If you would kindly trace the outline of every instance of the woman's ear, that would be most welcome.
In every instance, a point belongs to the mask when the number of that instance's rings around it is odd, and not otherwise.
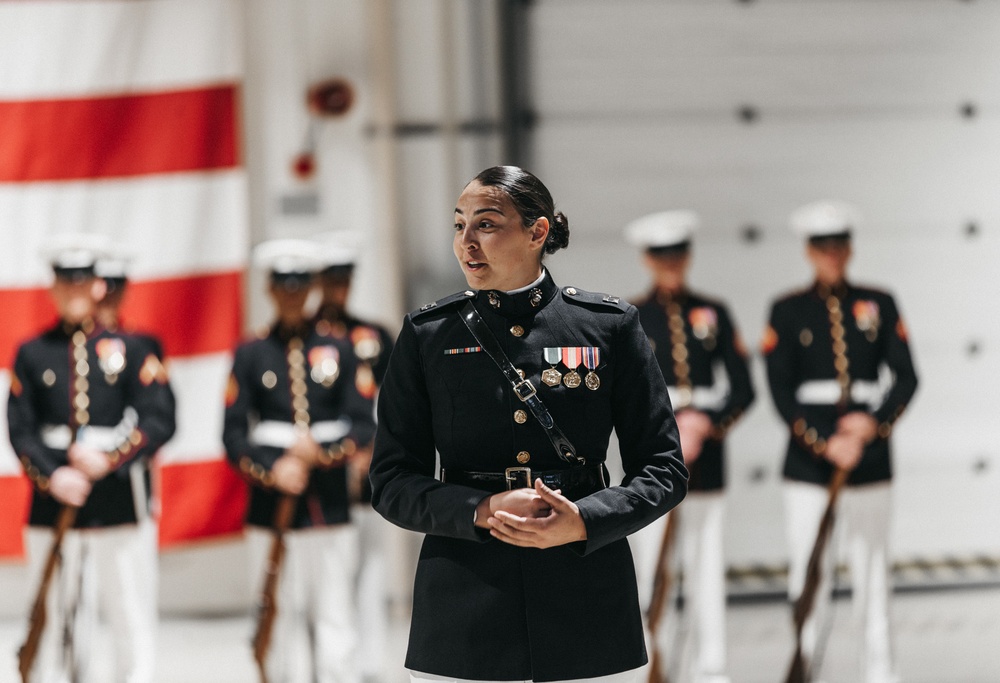
[[[530,228],[532,245],[544,246],[549,232],[550,226],[549,220],[545,217],[539,217]]]

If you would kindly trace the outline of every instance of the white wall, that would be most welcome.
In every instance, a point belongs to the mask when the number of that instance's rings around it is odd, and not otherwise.
[[[922,383],[914,403],[896,430],[896,558],[995,555],[1000,551],[1000,504],[994,494],[1000,481],[1000,458],[990,433],[1000,401],[987,387],[1000,369],[1000,328],[989,304],[1000,292],[1000,281],[991,276],[1000,253],[1000,206],[996,202],[1000,169],[1000,59],[1000,3],[817,0],[809,3],[541,0],[532,8],[532,88],[540,124],[535,135],[535,167],[571,220],[572,248],[551,261],[560,281],[629,296],[645,291],[647,282],[636,255],[621,241],[621,226],[634,217],[665,208],[693,208],[702,213],[706,225],[695,241],[693,286],[729,300],[746,339],[756,347],[774,296],[809,280],[800,243],[785,229],[787,213],[800,204],[828,196],[857,203],[867,219],[857,234],[853,279],[893,290],[907,322]],[[736,565],[784,563],[779,481],[785,433],[769,400],[760,358],[753,359],[758,402],[730,439],[727,559]],[[748,125],[736,114],[742,106],[753,106],[759,116]],[[761,238],[753,244],[742,239],[745,226],[756,226]],[[977,106],[974,119],[959,115],[966,101]],[[975,236],[965,234],[971,221],[979,228]]]

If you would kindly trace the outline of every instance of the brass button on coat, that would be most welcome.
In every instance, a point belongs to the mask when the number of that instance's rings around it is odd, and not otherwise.
[[[517,462],[522,465],[528,463],[530,459],[530,453],[526,451],[520,451],[516,457]]]
[[[516,423],[520,424],[524,424],[527,420],[527,415],[526,411],[519,409],[514,412],[514,419]]]
[[[519,325],[514,325],[509,330],[512,335],[516,337],[522,337],[525,331],[523,327]]]

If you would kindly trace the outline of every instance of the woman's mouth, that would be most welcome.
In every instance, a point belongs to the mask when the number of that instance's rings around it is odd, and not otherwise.
[[[465,263],[467,267],[470,271],[477,271],[486,267],[485,263],[477,261],[469,261]]]

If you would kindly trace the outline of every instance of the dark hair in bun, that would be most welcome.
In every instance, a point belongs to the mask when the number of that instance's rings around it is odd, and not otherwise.
[[[485,186],[497,187],[507,195],[522,219],[523,225],[527,228],[534,224],[537,219],[544,217],[549,221],[550,228],[543,250],[548,255],[569,245],[569,224],[565,214],[554,210],[554,203],[550,192],[540,180],[532,174],[516,166],[494,166],[479,173],[474,180]]]

